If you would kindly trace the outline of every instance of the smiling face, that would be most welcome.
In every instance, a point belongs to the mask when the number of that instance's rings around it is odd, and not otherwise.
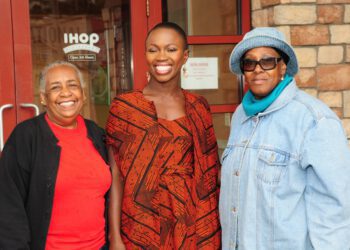
[[[244,72],[245,80],[248,84],[249,88],[257,99],[262,98],[268,95],[277,85],[281,80],[284,75],[285,75],[287,66],[281,59],[277,64],[275,68],[270,70],[266,70],[262,69],[260,65],[256,65],[255,70],[250,72]],[[257,61],[268,58],[280,58],[280,56],[276,50],[270,47],[260,47],[249,50],[244,56],[244,59],[247,59]]]
[[[172,81],[178,82],[180,77],[181,69],[182,65],[187,61],[189,53],[185,48],[185,43],[183,39],[180,34],[173,29],[169,28],[157,28],[150,33],[146,41],[146,59],[149,69],[149,73],[151,77],[149,82],[155,81],[161,83]]]
[[[45,92],[40,94],[42,102],[46,107],[48,116],[51,121],[60,126],[67,128],[74,128],[76,125],[76,119],[80,112],[83,106],[85,96],[84,95],[83,90],[76,71],[72,67],[65,65],[60,65],[49,69],[46,75],[46,79]]]

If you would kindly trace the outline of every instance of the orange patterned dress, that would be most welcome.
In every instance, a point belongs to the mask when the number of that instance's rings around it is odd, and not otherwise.
[[[106,128],[107,134],[107,144],[113,147],[117,164],[124,179],[124,188],[122,210],[121,233],[127,249],[221,249],[221,230],[218,212],[218,190],[217,178],[219,165],[216,141],[208,105],[205,99],[185,91],[186,109],[186,116],[173,121],[157,118],[154,104],[143,96],[141,90],[117,96],[112,103]]]

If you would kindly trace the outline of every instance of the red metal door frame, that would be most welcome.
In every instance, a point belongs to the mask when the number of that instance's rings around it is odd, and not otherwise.
[[[23,107],[21,105],[30,103],[30,104],[34,103],[32,72],[32,56],[31,45],[30,22],[29,1],[17,0],[11,0],[12,9],[13,31],[14,60],[14,66],[16,93],[17,119],[17,123],[35,116],[35,111],[33,108]]]
[[[133,75],[134,89],[141,89],[147,84],[146,77],[146,73],[148,69],[145,59],[145,46],[144,42],[146,38],[148,30],[156,24],[162,20],[161,12],[162,12],[161,4],[161,0],[146,0],[142,1],[138,0],[131,0],[131,23],[132,45]]]
[[[0,131],[3,135],[2,142],[5,142],[16,123],[16,109],[14,69],[13,41],[12,27],[11,4],[10,0],[0,0],[0,28],[1,32],[0,39],[0,66],[0,108],[7,104],[14,106],[11,108],[4,109],[2,113],[2,124],[0,124],[2,131]]]

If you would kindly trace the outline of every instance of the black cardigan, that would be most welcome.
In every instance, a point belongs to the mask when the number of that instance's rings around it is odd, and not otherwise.
[[[17,125],[7,141],[0,159],[0,250],[29,249],[38,250],[45,249],[46,240],[51,216],[54,190],[60,156],[60,148],[57,144],[58,141],[49,127],[43,113],[39,116],[23,122]],[[85,119],[85,123],[88,131],[88,137],[107,164],[107,153],[104,142],[104,131],[93,122]]]

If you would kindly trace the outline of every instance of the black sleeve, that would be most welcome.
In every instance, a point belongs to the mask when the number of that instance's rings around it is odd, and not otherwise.
[[[26,211],[25,204],[29,179],[29,172],[21,166],[18,160],[19,155],[18,152],[24,153],[23,150],[19,150],[16,146],[16,132],[14,132],[8,140],[0,157],[0,250],[26,249],[30,249],[30,228]]]

